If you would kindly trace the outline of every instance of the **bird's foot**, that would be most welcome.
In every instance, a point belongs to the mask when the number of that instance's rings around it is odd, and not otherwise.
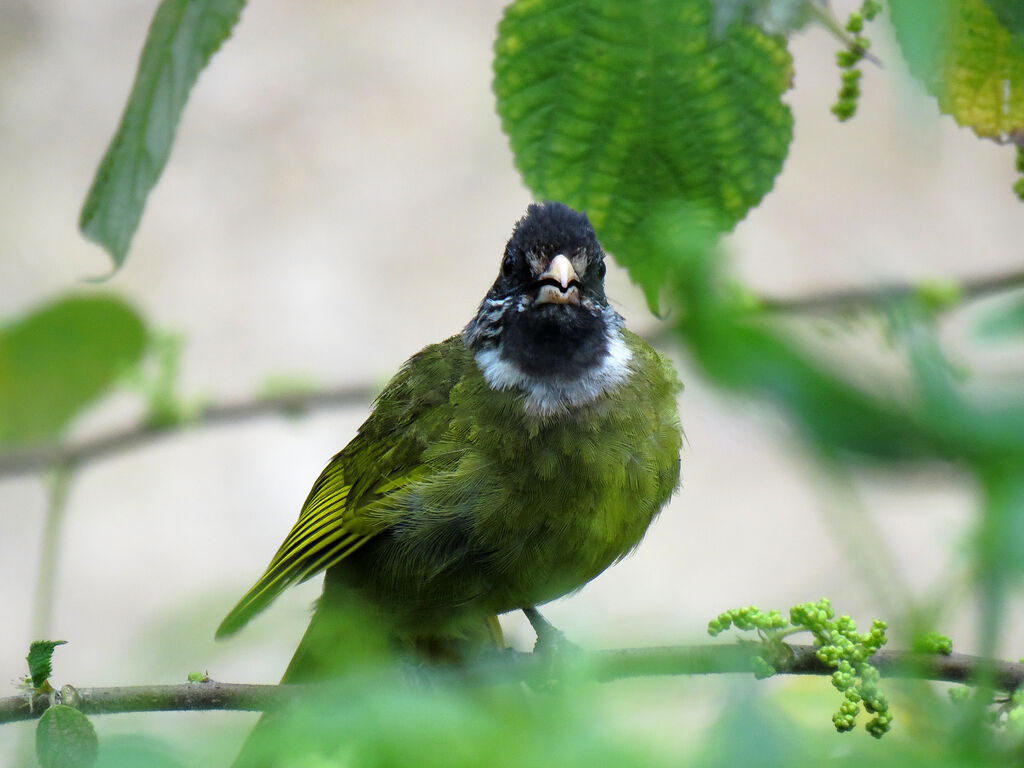
[[[550,658],[573,655],[580,651],[579,647],[567,639],[563,633],[555,627],[545,618],[541,615],[537,609],[532,607],[522,609],[535,631],[537,639],[534,648],[534,652]]]

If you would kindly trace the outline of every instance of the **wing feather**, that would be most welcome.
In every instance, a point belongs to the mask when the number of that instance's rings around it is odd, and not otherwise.
[[[449,423],[449,395],[469,358],[460,337],[454,337],[441,344],[433,345],[411,359],[381,393],[371,414],[353,441],[329,463],[314,484],[298,518],[262,576],[230,612],[216,631],[217,638],[235,633],[287,588],[306,580],[339,563],[388,526],[384,523],[367,521],[359,512],[370,502],[398,491],[422,475],[421,458],[426,447],[441,436]]]

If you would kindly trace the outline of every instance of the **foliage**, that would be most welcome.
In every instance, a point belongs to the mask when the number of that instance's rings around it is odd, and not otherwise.
[[[845,696],[840,708],[832,717],[838,732],[852,731],[861,707],[874,716],[864,727],[872,736],[879,738],[890,730],[892,720],[887,699],[878,688],[880,673],[869,662],[870,657],[886,643],[886,622],[875,620],[869,633],[859,634],[852,619],[847,614],[836,618],[829,600],[824,598],[816,603],[804,603],[791,608],[788,623],[776,609],[765,614],[753,606],[726,611],[710,622],[708,628],[709,635],[716,636],[732,627],[745,631],[757,630],[764,646],[755,674],[759,677],[768,677],[777,673],[772,659],[786,656],[787,649],[782,639],[805,630],[813,635],[818,659],[836,669],[832,676],[832,685]]]
[[[1024,40],[1019,3],[980,0],[890,0],[892,20],[907,63],[913,73],[937,99],[941,111],[952,116],[958,124],[972,128],[979,136],[1004,142],[1024,136]]]
[[[99,749],[99,742],[93,725],[79,710],[67,705],[60,704],[49,707],[43,714],[36,729],[36,754],[41,768],[91,768],[96,762]]]
[[[55,438],[65,429],[75,415],[110,389],[120,374],[139,360],[145,346],[145,326],[137,313],[124,302],[113,297],[72,295],[51,302],[0,328],[0,444],[25,443]]]
[[[661,0],[646,3],[590,1],[532,0],[510,3],[498,28],[494,65],[497,108],[524,181],[537,198],[561,201],[588,213],[603,243],[651,295],[653,280],[636,237],[657,201],[675,197],[708,211],[717,227],[729,229],[770,190],[785,158],[792,133],[791,111],[780,99],[792,79],[791,59],[783,42],[749,26],[731,25],[719,38],[709,34],[713,11],[708,0]]]
[[[29,678],[34,689],[41,689],[45,685],[52,672],[52,655],[57,646],[66,644],[66,641],[33,641],[26,659],[29,669]]]
[[[140,60],[134,85],[117,130],[103,158],[81,212],[80,227],[85,236],[103,246],[113,258],[116,268],[123,263],[149,193],[157,182],[169,156],[177,127],[190,92],[203,68],[229,35],[245,4],[245,0],[162,0],[152,22]]]

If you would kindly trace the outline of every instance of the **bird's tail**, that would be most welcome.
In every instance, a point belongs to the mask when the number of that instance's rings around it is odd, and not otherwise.
[[[393,668],[397,659],[414,666],[461,666],[486,653],[506,647],[497,616],[490,616],[472,626],[463,636],[397,638],[387,632],[379,621],[355,601],[349,590],[333,589],[328,585],[314,612],[309,625],[281,680],[282,684],[338,682],[340,687],[331,695],[344,696],[349,681],[354,692],[371,674],[387,681],[386,668]],[[295,716],[292,707],[263,714],[245,740],[231,768],[276,768],[288,765],[296,752],[312,746],[301,734],[305,726],[290,722]],[[330,730],[337,737],[344,732],[344,723],[338,723],[313,735],[316,740],[330,739]],[[298,702],[300,708],[309,702]]]

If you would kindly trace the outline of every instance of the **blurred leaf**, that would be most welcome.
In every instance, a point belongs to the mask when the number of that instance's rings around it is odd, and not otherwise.
[[[168,745],[154,738],[142,735],[118,735],[109,737],[105,736],[99,752],[96,768],[184,768],[184,763]]]
[[[424,686],[411,685],[400,676],[374,677],[351,681],[263,721],[256,752],[246,751],[256,765],[287,765],[291,768],[342,766],[349,768],[480,768],[522,768],[526,766],[557,766],[561,768],[590,768],[599,764],[627,768],[652,768],[670,763],[656,757],[652,749],[629,743],[606,718],[594,711],[592,698],[579,688],[568,689],[567,695],[531,696],[519,686],[465,687],[440,681]]]
[[[106,391],[124,369],[138,361],[143,351],[146,335],[143,322],[133,309],[120,300],[109,296],[80,296],[59,299],[0,329],[0,444],[43,440],[57,436],[75,415]]]
[[[981,475],[986,494],[986,502],[978,536],[979,560],[984,570],[1003,575],[1024,573],[1024,549],[1020,546],[1024,538],[1024,456],[1017,456],[1000,463],[992,463],[982,468]]]
[[[630,247],[634,233],[651,209],[667,199],[680,199],[708,210],[721,230],[730,228],[770,190],[787,154],[792,131],[792,114],[780,98],[790,85],[793,66],[784,42],[749,26],[733,25],[719,38],[712,33],[714,11],[710,0],[584,0],[570,4],[554,0],[519,0],[509,5],[499,26],[494,65],[497,108],[524,181],[537,198],[559,200],[588,213],[604,245],[640,280],[642,251]],[[660,287],[647,277],[642,281],[649,296]]]
[[[1002,140],[1024,132],[1024,46],[1019,45],[1021,2],[1011,4],[982,0],[890,0],[891,17],[902,51],[911,71],[937,99],[941,111],[952,116],[961,125],[971,127],[979,136]],[[1014,25],[1012,30],[1000,22],[1004,19]]]
[[[36,754],[41,768],[91,768],[96,763],[99,745],[95,729],[87,718],[78,710],[65,705],[55,705],[45,710],[36,727]]]
[[[30,645],[30,649],[26,659],[29,667],[30,677],[33,687],[37,689],[43,686],[52,673],[52,656],[55,648],[60,645],[66,644],[67,641],[33,641]]]
[[[1024,334],[1024,296],[1006,302],[986,313],[981,319],[977,326],[977,331],[982,337],[997,339]]]
[[[724,260],[711,243],[709,221],[684,203],[664,206],[652,212],[636,241],[651,275],[665,275],[680,313],[678,330],[698,364],[718,386],[769,399],[789,414],[811,442],[828,453],[837,450],[883,459],[912,459],[932,455],[937,448],[915,418],[903,409],[845,381],[842,376],[816,360],[791,339],[767,325],[756,308],[724,280]]]
[[[207,62],[231,33],[246,0],[162,0],[153,19],[141,56],[134,84],[119,125],[98,169],[81,212],[79,225],[84,235],[106,249],[118,268],[122,264],[142,214],[148,194],[157,182],[170,153],[175,133],[190,91]]]
[[[991,8],[999,22],[1013,35],[1018,45],[1024,43],[1024,4],[1019,0],[986,0],[987,4]]]

